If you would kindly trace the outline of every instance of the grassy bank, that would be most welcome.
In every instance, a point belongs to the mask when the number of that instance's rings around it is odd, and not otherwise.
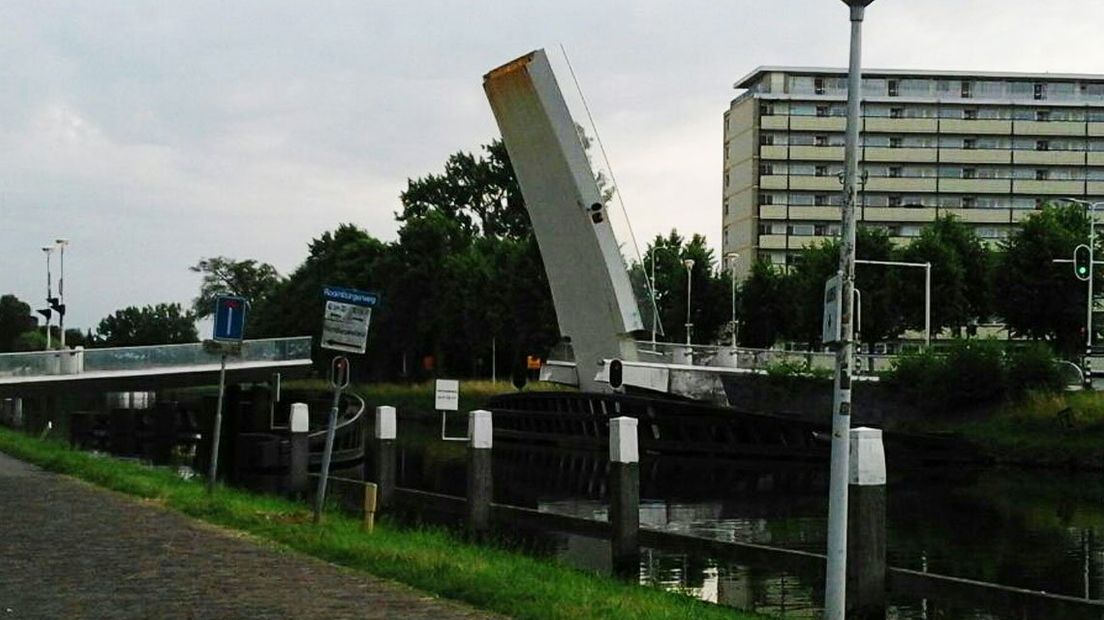
[[[300,504],[222,487],[210,498],[199,481],[184,481],[170,471],[75,451],[58,442],[40,441],[0,427],[0,451],[55,472],[66,474],[110,489],[152,501],[195,518],[244,532],[331,562],[402,582],[423,590],[517,618],[532,619],[641,618],[658,619],[751,619],[759,616],[717,607],[680,595],[618,582],[609,578],[576,570],[553,561],[538,560],[514,552],[469,544],[442,530],[406,529],[383,522],[371,536],[360,532],[359,521],[336,514],[328,517],[321,526],[312,525],[308,509]]]
[[[1104,469],[1104,394],[1092,392],[1070,392],[1066,393],[1029,393],[1018,400],[1000,405],[968,421],[949,424],[950,428],[979,446],[987,457],[1002,463],[1083,469]]]

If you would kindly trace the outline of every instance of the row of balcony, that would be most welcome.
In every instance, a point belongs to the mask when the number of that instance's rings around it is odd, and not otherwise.
[[[1074,194],[1104,194],[1104,181],[1007,179],[983,179],[895,177],[868,177],[863,190],[875,192],[908,193],[915,192],[930,193],[934,192],[974,194],[1015,194],[1035,196],[1064,196]],[[841,190],[841,182],[837,176],[806,176],[772,175],[759,177],[759,188],[763,190],[788,190],[834,192]]]
[[[926,118],[865,118],[861,131],[875,133],[1011,135],[1050,136],[1104,136],[1104,122],[1068,121],[985,120],[942,119]],[[760,129],[768,130],[826,132],[841,132],[845,130],[846,117],[785,116],[760,116]]]
[[[938,216],[952,215],[964,222],[975,224],[1014,224],[1022,221],[1036,211],[1028,209],[990,208],[880,207],[862,207],[857,214],[862,222],[892,222],[925,223],[934,221]],[[759,220],[832,222],[841,220],[840,208],[829,206],[801,206],[763,205],[758,208]]]
[[[758,250],[799,250],[819,245],[829,241],[836,241],[839,237],[818,235],[810,236],[778,235],[758,235]],[[908,237],[890,236],[890,242],[897,246],[906,246],[916,239],[916,237]],[[983,239],[988,243],[994,244],[1000,242],[999,238]]]
[[[1063,151],[1053,150],[969,149],[922,147],[867,147],[862,150],[861,160],[870,163],[934,163],[1051,165],[1104,166],[1104,152]],[[782,146],[764,145],[759,148],[760,160],[785,160],[842,162],[844,158],[844,147],[796,146]]]

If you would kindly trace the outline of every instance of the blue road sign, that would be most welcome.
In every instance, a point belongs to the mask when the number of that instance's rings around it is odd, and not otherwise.
[[[323,291],[325,306],[322,339],[320,344],[324,348],[354,353],[365,353],[367,338],[373,308],[377,307],[381,299],[379,293],[327,286]]]
[[[333,301],[360,306],[371,307],[378,306],[380,299],[379,293],[338,287],[326,286],[323,291],[324,300]]]
[[[215,305],[213,339],[217,341],[240,342],[244,337],[244,326],[246,314],[246,301],[243,297],[231,296],[219,296],[216,300]]]

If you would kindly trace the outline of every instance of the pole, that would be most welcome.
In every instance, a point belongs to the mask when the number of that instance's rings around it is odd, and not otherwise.
[[[1090,222],[1089,247],[1089,268],[1086,331],[1086,349],[1087,355],[1091,355],[1093,343],[1093,314],[1094,276],[1095,228],[1095,210],[1097,203],[1090,203],[1088,210]]]
[[[215,417],[214,427],[212,436],[210,462],[208,471],[207,492],[209,494],[213,493],[216,480],[217,473],[222,417],[222,412],[225,388],[226,361],[227,356],[224,352],[221,356],[221,361],[218,396]]]
[[[832,431],[825,606],[825,619],[830,620],[844,620],[846,591],[849,455],[853,346],[853,295],[855,272],[856,208],[859,190],[858,147],[861,100],[861,46],[862,24],[866,5],[871,0],[845,0],[850,7],[851,39],[848,84],[848,105],[845,159],[845,170],[840,269],[842,276],[841,296],[844,301],[841,323],[841,340],[836,353],[835,391]]]
[[[60,263],[59,286],[59,299],[60,307],[64,309],[64,259],[66,242],[60,239],[56,241],[60,248]],[[64,310],[59,313],[60,347],[63,351],[66,347],[66,338],[64,324]]]
[[[50,310],[50,299],[52,296],[52,284],[51,261],[51,256],[53,248],[43,246],[43,250],[46,255],[47,279],[47,288],[46,309]],[[47,314],[45,323],[46,329],[46,350],[51,350],[51,333],[50,328],[51,318]]]
[[[340,381],[335,381],[332,404],[329,413],[326,437],[320,475],[314,502],[314,523],[320,523],[323,508],[335,434],[337,415],[342,386]]]
[[[737,342],[736,315],[736,261],[740,255],[734,253],[729,254],[730,263],[729,267],[730,271],[731,297],[731,323],[730,327],[732,331],[732,346],[734,349],[738,346]]]
[[[931,262],[925,263],[925,344],[926,348],[930,348],[931,344]]]
[[[686,344],[689,348],[691,344],[691,334],[693,325],[691,321],[692,295],[692,270],[695,263],[693,259],[688,258],[683,261],[687,274],[687,298],[686,321]]]
[[[655,352],[657,345],[657,324],[658,306],[656,298],[656,289],[655,256],[658,250],[658,244],[652,247],[651,258],[651,293],[653,309],[652,314],[652,328],[651,333],[652,351]]]
[[[491,361],[492,371],[492,384],[497,384],[497,378],[496,355],[496,338],[492,336],[492,357]]]

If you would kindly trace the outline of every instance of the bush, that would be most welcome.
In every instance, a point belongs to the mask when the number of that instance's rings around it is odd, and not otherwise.
[[[927,350],[901,356],[886,378],[918,406],[929,411],[940,411],[971,408],[991,404],[1022,395],[1028,391],[1056,391],[1061,389],[1063,382],[1051,351],[1044,344],[1034,344],[1009,350],[1000,342],[993,340],[954,340],[942,351]]]

